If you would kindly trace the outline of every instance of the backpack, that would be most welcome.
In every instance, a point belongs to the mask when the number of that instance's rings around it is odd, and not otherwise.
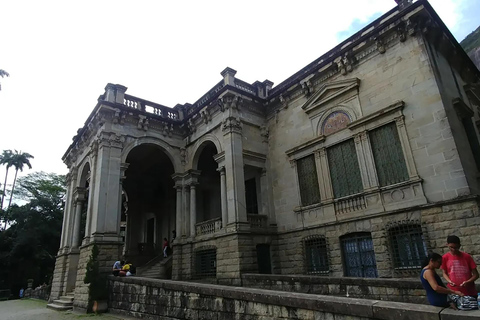
[[[136,267],[133,265],[131,265],[130,268],[130,270],[129,270],[131,274],[136,274]]]

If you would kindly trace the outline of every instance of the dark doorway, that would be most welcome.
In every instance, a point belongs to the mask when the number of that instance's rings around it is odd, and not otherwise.
[[[257,189],[256,191],[256,180],[257,179],[253,178],[246,181],[245,182],[245,191],[246,203],[247,213],[252,214],[258,214]]]
[[[147,235],[146,240],[147,244],[152,245],[153,245],[154,241],[154,227],[155,219],[153,218],[151,218],[147,220]]]
[[[270,245],[268,244],[260,244],[256,245],[258,269],[260,274],[271,274],[271,268],[270,249]]]

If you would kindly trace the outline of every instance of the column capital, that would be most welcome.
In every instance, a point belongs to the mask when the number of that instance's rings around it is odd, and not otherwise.
[[[217,171],[221,174],[219,175],[225,175],[225,166],[220,166],[215,170]]]

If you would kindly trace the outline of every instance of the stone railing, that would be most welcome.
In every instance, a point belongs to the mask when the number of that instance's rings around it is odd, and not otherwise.
[[[48,301],[51,290],[51,285],[44,285],[46,286],[41,286],[34,289],[26,289],[24,295],[25,297],[39,299]]]
[[[222,222],[221,218],[216,218],[210,220],[204,221],[196,224],[196,235],[202,235],[215,233],[216,231],[221,230],[222,226]]]
[[[211,89],[193,104],[192,106],[187,112],[188,115],[192,113],[196,110],[201,107],[213,97],[219,91],[224,87],[224,81],[223,79],[218,83]]]
[[[363,195],[353,195],[355,196],[350,196],[342,198],[335,200],[334,205],[335,203],[335,210],[336,214],[341,214],[348,213],[356,211],[360,211],[366,209],[366,205],[365,196]]]
[[[268,219],[267,215],[253,214],[247,214],[247,220],[249,224],[251,229],[266,228],[267,226],[267,219]]]
[[[253,86],[239,79],[235,79],[235,87],[241,90],[249,93],[255,95],[257,95],[257,89]]]
[[[135,109],[155,115],[173,120],[179,120],[178,112],[175,110],[159,104],[155,103],[139,98],[129,95],[125,94],[124,99],[124,105],[130,108]]]
[[[412,319],[433,320],[459,320],[478,319],[480,311],[472,311],[464,312],[427,305],[363,299],[356,298],[267,290],[168,280],[156,280],[138,277],[117,277],[109,276],[109,312],[126,315],[144,319],[156,318],[167,319],[216,319],[220,320],[229,319],[271,320],[304,319],[329,319],[372,320],[380,319],[389,320],[408,320]]]

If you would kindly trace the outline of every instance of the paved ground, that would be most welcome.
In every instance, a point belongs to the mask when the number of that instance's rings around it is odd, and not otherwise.
[[[132,320],[133,318],[109,314],[104,314],[100,315],[71,312],[72,311],[62,312],[56,311],[46,308],[46,302],[41,300],[31,299],[21,299],[19,300],[0,301],[0,320],[74,320],[90,319],[95,320]]]

